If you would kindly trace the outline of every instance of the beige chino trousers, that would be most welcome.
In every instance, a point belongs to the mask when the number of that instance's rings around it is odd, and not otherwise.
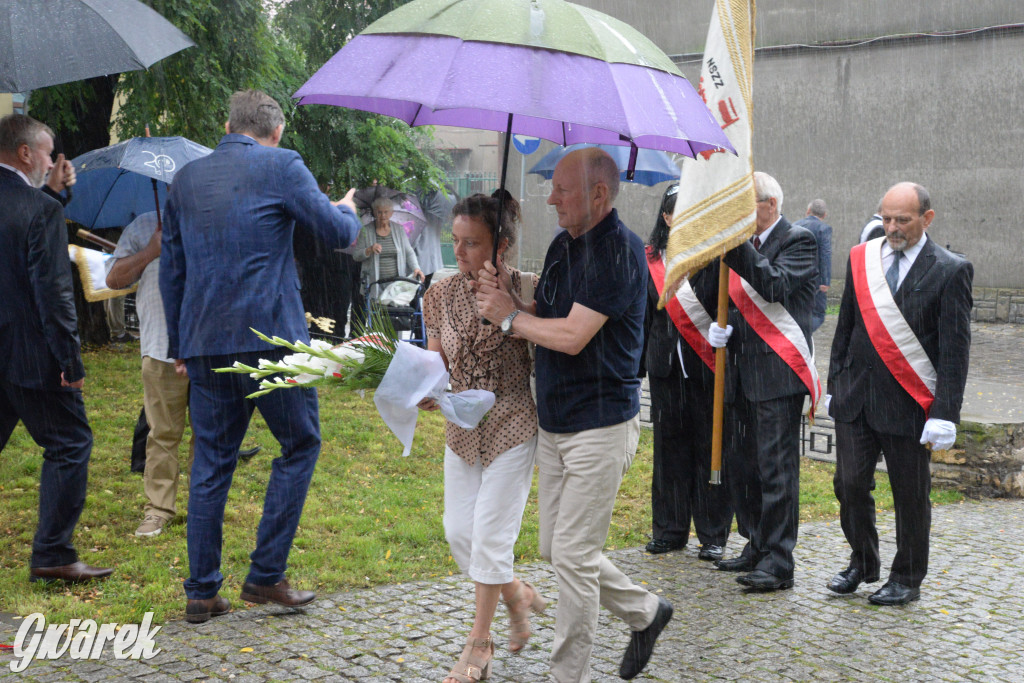
[[[145,412],[150,429],[146,444],[146,463],[143,477],[146,500],[145,514],[170,519],[176,515],[176,500],[179,472],[178,450],[185,429],[189,390],[189,379],[175,373],[174,364],[143,356],[142,361],[142,376]],[[190,470],[194,443],[190,443],[186,473]]]
[[[551,666],[551,674],[558,683],[587,683],[591,681],[590,662],[598,621],[599,606],[603,606],[626,623],[633,630],[643,630],[653,621],[658,607],[658,598],[635,584],[603,555],[616,496],[622,479],[632,462],[639,441],[639,415],[617,425],[568,434],[550,433],[540,428],[537,447],[540,554],[552,564],[559,588]]]

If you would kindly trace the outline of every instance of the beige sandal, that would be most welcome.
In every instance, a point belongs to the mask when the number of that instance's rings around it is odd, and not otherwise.
[[[536,590],[532,585],[525,581],[520,580],[519,585],[511,601],[504,601],[509,613],[510,628],[509,639],[509,650],[514,654],[520,652],[525,646],[531,634],[529,612],[540,613],[545,610],[547,602]],[[529,605],[526,609],[518,610],[513,607],[523,602],[522,586],[529,588],[532,593],[532,598]]]
[[[446,678],[455,680],[459,683],[476,683],[487,679],[490,674],[494,651],[493,639],[491,635],[484,639],[469,637],[460,658]],[[484,663],[474,656],[473,648],[489,648],[491,656]]]

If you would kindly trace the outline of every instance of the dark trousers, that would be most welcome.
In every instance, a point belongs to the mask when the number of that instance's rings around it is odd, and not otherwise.
[[[915,437],[884,434],[871,429],[862,413],[852,422],[836,422],[837,466],[834,482],[835,494],[840,503],[841,526],[851,547],[850,566],[857,567],[867,576],[879,575],[880,568],[879,544],[876,527],[875,504],[872,492],[876,486],[874,477],[879,453],[884,453],[894,499],[897,550],[889,574],[890,581],[918,588],[927,572],[931,515],[930,489],[931,485],[929,450]]]
[[[813,301],[812,318],[812,332],[817,330],[823,324],[827,308],[827,294],[819,290],[815,292]]]
[[[187,533],[190,574],[184,585],[189,599],[207,599],[216,595],[223,581],[220,569],[224,511],[240,445],[246,432],[253,410],[258,408],[272,433],[281,445],[281,456],[274,459],[247,580],[258,585],[274,585],[284,578],[288,557],[320,449],[320,439],[317,396],[315,389],[284,389],[252,399],[244,398],[259,387],[248,375],[213,372],[213,368],[230,366],[236,360],[255,366],[261,358],[279,360],[291,351],[279,349],[218,356],[193,357],[186,360],[190,381],[190,414],[195,440],[194,459],[191,470]]]
[[[653,539],[674,543],[688,540],[691,518],[699,541],[703,545],[725,546],[731,526],[732,512],[727,488],[723,485],[710,485],[712,406],[711,395],[698,389],[699,378],[684,379],[677,358],[673,358],[673,369],[668,377],[649,376],[651,396],[651,418],[653,426],[652,531]]]
[[[17,423],[20,419],[35,442],[44,449],[40,481],[38,522],[30,562],[31,567],[57,567],[77,562],[78,557],[70,539],[85,503],[88,465],[93,439],[86,415],[81,391],[38,390],[21,387],[0,380],[0,452],[5,447]]]
[[[799,512],[799,440],[801,412],[805,395],[798,394],[775,399],[753,402],[740,395],[726,407],[724,462],[724,477],[729,488],[740,533],[749,539],[742,555],[756,562],[756,568],[782,579],[792,579],[794,570],[793,551],[797,540]]]

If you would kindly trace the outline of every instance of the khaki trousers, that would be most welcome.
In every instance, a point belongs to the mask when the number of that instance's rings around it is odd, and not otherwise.
[[[540,554],[551,562],[559,585],[554,641],[551,662],[551,674],[558,683],[586,683],[591,680],[590,663],[598,621],[598,610],[601,605],[628,624],[632,630],[643,630],[653,621],[658,605],[657,597],[635,584],[603,555],[616,496],[622,479],[634,458],[639,438],[639,415],[624,423],[575,433],[557,434],[540,429],[537,447]]]
[[[142,377],[144,393],[144,406],[150,431],[146,443],[146,464],[143,477],[145,495],[147,499],[145,513],[171,519],[176,513],[176,499],[179,471],[178,450],[185,429],[189,390],[189,379],[175,373],[174,364],[144,356],[142,360]],[[190,442],[189,458],[186,468],[186,474],[191,466],[193,446]]]

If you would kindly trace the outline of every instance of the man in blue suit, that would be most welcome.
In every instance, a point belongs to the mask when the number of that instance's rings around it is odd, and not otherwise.
[[[805,218],[798,220],[794,224],[808,229],[815,237],[817,249],[818,281],[814,299],[812,317],[812,331],[815,331],[823,324],[827,307],[827,292],[831,283],[832,239],[833,228],[823,221],[827,216],[825,203],[823,199],[815,199],[808,206]]]
[[[0,445],[3,450],[19,419],[44,452],[39,491],[39,520],[32,547],[30,580],[79,582],[109,576],[113,569],[92,567],[80,561],[70,539],[85,503],[88,465],[93,438],[86,416],[82,395],[85,373],[81,357],[63,210],[57,192],[75,182],[70,165],[60,154],[55,165],[51,158],[54,134],[47,126],[29,117],[16,114],[0,119],[0,256],[0,290],[5,298],[0,310]]]
[[[191,474],[187,530],[190,576],[184,583],[187,598],[186,619],[196,624],[230,611],[230,602],[217,594],[223,581],[220,567],[224,510],[240,444],[256,406],[283,449],[273,463],[255,548],[240,598],[249,602],[299,606],[313,601],[315,593],[291,589],[285,576],[286,564],[320,448],[317,395],[314,389],[279,391],[253,399],[244,398],[258,387],[248,375],[215,373],[213,369],[230,365],[235,361],[256,365],[260,358],[279,360],[288,352],[259,340],[248,328],[291,340],[309,341],[292,246],[296,224],[332,248],[350,247],[361,229],[350,193],[334,204],[322,193],[297,152],[278,148],[285,121],[278,103],[262,92],[250,90],[232,95],[226,133],[213,153],[186,165],[176,175],[166,205],[159,283],[166,314],[170,356],[190,380],[190,409],[196,444]]]

